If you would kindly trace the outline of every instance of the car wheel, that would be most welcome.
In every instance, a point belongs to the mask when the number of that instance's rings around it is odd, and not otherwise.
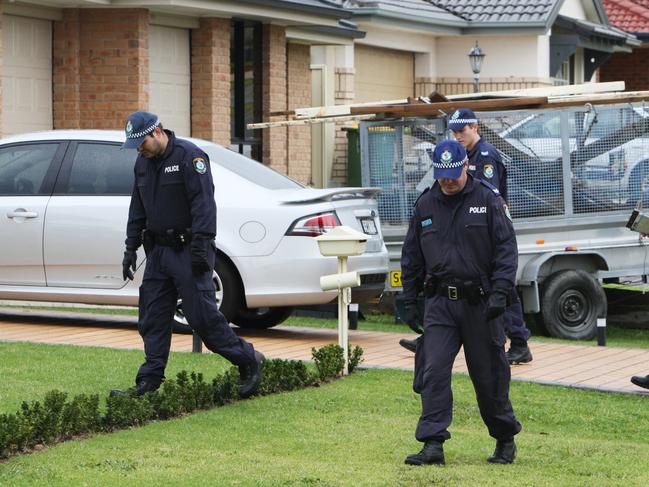
[[[293,307],[273,307],[271,308],[255,308],[251,309],[247,308],[240,310],[234,320],[234,324],[242,328],[253,329],[266,329],[277,325],[283,322],[293,313]]]
[[[645,160],[637,164],[637,165],[633,170],[629,178],[629,203],[634,205],[639,201],[646,202],[649,197],[649,160]]]
[[[243,289],[239,278],[232,265],[221,256],[217,255],[213,276],[216,292],[216,299],[219,309],[229,322],[233,322],[238,312],[243,306]],[[174,318],[178,329],[184,327],[189,329],[189,325],[185,316],[182,306],[182,300],[178,299]]]
[[[590,273],[580,270],[568,270],[555,273],[548,278],[542,287],[541,308],[542,321],[549,334],[555,337],[568,339],[583,340],[592,339],[596,334],[597,318],[606,316],[606,296],[598,281]]]

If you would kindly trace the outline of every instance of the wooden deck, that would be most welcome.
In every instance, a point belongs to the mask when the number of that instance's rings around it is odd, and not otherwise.
[[[529,343],[535,358],[530,364],[512,366],[512,379],[517,380],[605,391],[644,394],[649,396],[649,391],[636,387],[628,381],[631,375],[644,375],[649,373],[649,349],[599,347],[571,344],[542,343],[533,340]],[[130,318],[59,312],[0,308],[0,340],[91,346],[131,349],[142,349],[142,341],[135,327],[136,318]],[[287,327],[282,326],[261,331],[235,330],[270,358],[311,360],[311,348],[337,342],[336,330]],[[398,345],[398,340],[403,337],[413,338],[411,334],[371,332],[353,329],[350,333],[350,345],[360,345],[364,351],[363,367],[385,367],[413,370],[413,355]],[[192,336],[188,334],[173,334],[172,351],[192,351]],[[467,373],[466,364],[461,351],[452,369],[456,373]]]

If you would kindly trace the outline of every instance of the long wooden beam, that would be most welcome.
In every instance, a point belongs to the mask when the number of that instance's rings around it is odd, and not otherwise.
[[[549,101],[547,97],[522,97],[518,98],[507,98],[487,100],[454,101],[424,104],[409,104],[386,106],[388,105],[378,105],[363,107],[351,107],[351,114],[387,113],[399,116],[409,116],[438,115],[440,111],[445,112],[450,112],[460,108],[469,108],[475,111],[480,111],[517,107],[531,107],[545,104]]]

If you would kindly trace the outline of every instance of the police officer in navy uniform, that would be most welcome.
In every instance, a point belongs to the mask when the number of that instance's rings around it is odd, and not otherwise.
[[[514,286],[518,260],[516,237],[506,204],[495,187],[468,174],[468,159],[464,147],[456,141],[445,140],[438,144],[433,153],[433,170],[436,181],[416,202],[403,247],[401,261],[403,289],[407,315],[418,322],[416,296],[422,288],[426,297],[423,321],[424,331],[416,352],[415,389],[421,393],[422,411],[416,431],[416,438],[425,444],[420,452],[406,457],[405,464],[444,464],[443,443],[451,437],[448,431],[452,416],[451,372],[454,360],[462,345],[482,418],[491,436],[496,439],[496,451],[487,459],[491,463],[513,463],[516,452],[514,437],[521,429],[509,399],[510,368],[504,350],[505,337],[502,316]]]
[[[500,155],[494,146],[485,141],[479,134],[479,122],[473,111],[469,109],[459,109],[452,114],[448,121],[448,127],[453,132],[455,139],[463,145],[467,151],[469,163],[468,172],[475,177],[489,182],[498,188],[503,199],[508,202],[507,183],[507,172]],[[507,352],[507,357],[510,364],[525,363],[532,361],[533,357],[528,345],[528,341],[531,334],[525,323],[521,304],[517,294],[514,293],[512,303],[507,309],[504,316],[506,334],[511,341],[510,348]]]
[[[174,132],[164,129],[157,116],[149,112],[139,111],[128,116],[125,129],[126,139],[122,147],[128,149],[137,148],[138,155],[135,165],[135,179],[128,216],[126,246],[123,262],[123,278],[132,280],[136,265],[136,250],[143,244],[147,257],[142,284],[140,288],[138,329],[143,339],[146,359],[136,375],[136,394],[140,395],[158,389],[162,383],[170,349],[174,317],[178,296],[182,299],[184,312],[190,325],[210,350],[223,356],[239,368],[240,376],[239,392],[241,397],[248,397],[256,392],[261,379],[264,356],[233,332],[217,305],[212,272],[215,262],[216,208],[213,183],[208,156],[193,143],[176,138]]]
[[[469,174],[475,177],[489,182],[498,188],[503,199],[507,202],[507,175],[506,168],[496,148],[480,137],[478,120],[473,111],[466,109],[459,109],[452,114],[448,121],[448,127],[453,132],[455,139],[463,145],[467,151],[469,164],[468,169]],[[507,357],[510,364],[527,363],[532,361],[533,357],[527,342],[531,334],[524,321],[522,307],[518,296],[515,292],[512,296],[512,303],[507,309],[504,317],[506,334],[511,341],[510,348],[507,352]],[[404,347],[414,352],[416,348],[416,340],[401,339],[399,343]]]

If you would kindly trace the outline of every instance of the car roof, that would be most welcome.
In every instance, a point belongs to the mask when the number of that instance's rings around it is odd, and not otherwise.
[[[87,140],[124,143],[125,135],[123,131],[117,130],[81,129],[69,130],[55,130],[24,133],[10,136],[0,139],[0,144],[7,144],[21,142],[27,142],[37,140],[41,141],[46,140]],[[190,141],[200,147],[210,145],[218,148],[222,150],[229,150],[221,146],[206,140],[180,136],[179,138]]]

